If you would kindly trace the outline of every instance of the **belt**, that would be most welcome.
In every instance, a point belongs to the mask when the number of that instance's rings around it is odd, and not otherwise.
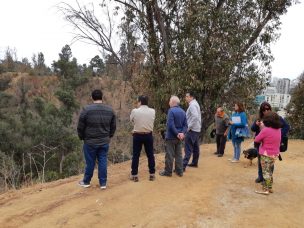
[[[151,132],[133,132],[133,134],[145,135],[153,133]]]

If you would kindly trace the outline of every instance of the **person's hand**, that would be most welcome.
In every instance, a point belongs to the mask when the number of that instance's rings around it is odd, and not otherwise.
[[[226,138],[228,134],[228,132],[225,132],[224,135]]]
[[[260,126],[259,124],[260,129],[263,129],[265,126],[263,122],[260,122]]]
[[[231,121],[229,121],[229,124],[231,125],[235,124]]]
[[[180,133],[177,135],[178,139],[182,141],[185,137],[184,133]]]

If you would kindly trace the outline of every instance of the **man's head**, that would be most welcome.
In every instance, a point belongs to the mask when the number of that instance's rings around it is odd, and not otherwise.
[[[148,105],[148,97],[143,95],[142,95],[140,96],[139,96],[137,100],[138,102],[138,106],[143,105]]]
[[[97,89],[98,90],[94,90],[91,95],[94,102],[95,101],[102,101],[103,94],[102,91]]]
[[[176,106],[180,104],[180,99],[176,96],[171,96],[169,103],[169,106],[172,107]]]
[[[218,107],[216,113],[217,116],[222,116],[222,115],[224,111],[222,107]]]
[[[193,92],[187,92],[185,98],[187,102],[188,103],[189,103],[194,99],[195,99]]]

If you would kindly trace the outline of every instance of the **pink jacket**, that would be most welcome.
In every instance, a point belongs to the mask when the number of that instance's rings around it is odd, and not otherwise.
[[[277,156],[279,155],[279,151],[281,140],[281,129],[276,129],[268,127],[264,127],[255,139],[254,141],[258,143],[261,143],[259,150],[259,154],[262,155],[273,157],[273,156]]]

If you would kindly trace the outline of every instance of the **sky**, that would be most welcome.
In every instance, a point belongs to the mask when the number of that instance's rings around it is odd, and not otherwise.
[[[77,58],[79,64],[89,63],[90,59],[97,55],[102,55],[96,46],[87,44],[79,41],[73,43],[73,34],[72,27],[64,20],[61,12],[59,12],[56,6],[61,0],[49,0],[45,1],[39,0],[2,0],[0,3],[0,26],[1,30],[0,37],[0,60],[3,56],[7,47],[16,50],[18,61],[25,57],[30,60],[33,55],[41,51],[44,55],[47,65],[50,65],[54,60],[58,60],[58,55],[64,45],[69,44],[72,50],[73,56]],[[304,50],[304,31],[303,27],[304,17],[304,2],[290,7],[286,15],[281,16],[282,25],[281,28],[281,35],[278,41],[271,46],[272,51],[275,59],[272,65],[272,73],[273,77],[296,79],[304,70],[304,60],[303,56]],[[79,0],[80,3],[85,3],[92,2],[92,0]],[[75,4],[75,0],[65,0],[66,3]]]

